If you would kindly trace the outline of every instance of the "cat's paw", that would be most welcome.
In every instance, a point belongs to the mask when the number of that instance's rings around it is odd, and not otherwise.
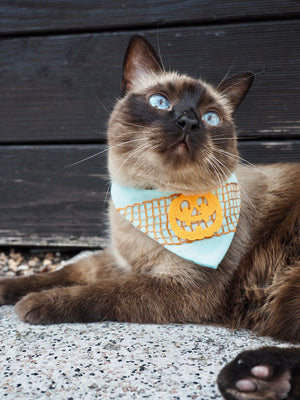
[[[55,323],[59,322],[57,316],[55,312],[55,308],[53,296],[49,295],[48,290],[43,292],[35,293],[31,293],[27,295],[18,302],[15,307],[15,310],[20,319],[24,322],[35,324],[48,324]]]
[[[68,322],[68,323],[77,322],[87,322],[86,315],[92,307],[87,305],[86,298],[86,292],[81,296],[82,286],[75,287],[57,287],[57,288],[30,293],[21,299],[15,306],[15,310],[20,319],[24,322],[35,324],[52,324]]]
[[[295,369],[297,372],[300,365],[300,354],[299,349],[285,349],[273,347],[267,347],[256,350],[244,352],[221,370],[218,379],[219,388],[224,398],[228,400],[277,400],[290,399],[288,400],[300,399],[298,389],[293,388],[294,377],[293,376]]]

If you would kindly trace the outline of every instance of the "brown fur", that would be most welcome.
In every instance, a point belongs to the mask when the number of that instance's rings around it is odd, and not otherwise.
[[[110,119],[108,133],[109,147],[109,168],[112,179],[119,183],[135,187],[189,193],[206,192],[218,186],[235,170],[242,189],[242,207],[237,231],[229,250],[217,270],[202,267],[174,255],[132,226],[110,205],[111,246],[100,253],[87,257],[50,274],[2,280],[0,284],[0,304],[16,303],[16,311],[22,320],[31,323],[49,323],[111,320],[160,323],[177,322],[212,323],[237,328],[250,328],[260,334],[295,342],[300,342],[300,231],[300,166],[296,164],[280,164],[255,168],[238,165],[237,143],[233,121],[233,113],[247,92],[253,78],[251,74],[242,74],[226,80],[215,88],[200,80],[162,71],[160,63],[153,49],[146,41],[135,37],[129,46],[124,66],[123,89],[127,95],[117,103]],[[207,126],[201,122],[201,128],[183,137],[181,129],[172,125],[169,119],[182,105],[182,101],[192,105],[199,116],[209,110],[216,110],[221,118],[220,127]],[[166,92],[172,106],[169,111],[153,109],[148,104],[149,95]]]

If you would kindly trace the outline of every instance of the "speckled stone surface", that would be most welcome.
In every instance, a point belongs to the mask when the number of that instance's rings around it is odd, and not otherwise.
[[[145,325],[110,322],[87,324],[66,324],[47,326],[34,326],[22,323],[14,313],[14,307],[4,305],[0,310],[0,399],[16,399],[29,400],[50,398],[55,400],[130,399],[221,399],[216,384],[216,377],[222,366],[238,353],[247,348],[256,348],[263,345],[271,345],[276,343],[270,339],[257,337],[250,332],[242,331],[231,331],[221,328],[193,325]]]

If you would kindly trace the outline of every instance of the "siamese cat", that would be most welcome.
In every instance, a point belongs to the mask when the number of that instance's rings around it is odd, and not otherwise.
[[[143,323],[187,323],[214,324],[236,329],[250,329],[259,334],[294,343],[300,342],[300,165],[290,163],[251,167],[240,164],[233,115],[249,90],[254,78],[252,73],[242,73],[224,80],[216,86],[173,72],[165,72],[158,56],[153,48],[143,37],[136,35],[130,41],[124,61],[122,84],[123,97],[117,102],[111,115],[108,128],[109,169],[112,186],[109,213],[111,244],[105,250],[74,261],[60,270],[47,274],[0,280],[0,304],[16,304],[15,309],[22,321],[34,324],[48,324],[68,322],[87,322],[109,320]],[[271,348],[245,353],[223,370],[219,378],[220,388],[226,399],[299,399],[299,350]]]

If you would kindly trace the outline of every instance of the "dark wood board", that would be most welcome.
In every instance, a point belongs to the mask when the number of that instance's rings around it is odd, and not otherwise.
[[[300,162],[300,141],[298,140],[291,141],[287,140],[288,141],[270,140],[272,141],[243,141],[239,143],[239,147],[241,162],[244,160],[254,164],[267,164],[277,162]]]
[[[101,142],[105,137],[105,128],[109,112],[120,93],[119,88],[123,58],[129,39],[133,32],[119,32],[117,33],[106,33],[8,39],[0,41],[0,143],[36,143]],[[300,27],[299,21],[259,23],[164,29],[159,32],[160,49],[166,69],[174,69],[217,83],[226,75],[249,70],[257,74],[252,90],[236,114],[240,136],[284,138],[300,137],[299,103]],[[141,32],[156,46],[158,32],[154,31]]]
[[[81,247],[100,247],[105,242],[106,230],[106,207],[109,196],[109,187],[106,167],[105,146],[93,145],[46,145],[42,146],[0,146],[0,183],[1,191],[0,214],[0,245],[56,246]],[[270,142],[240,142],[241,155],[250,162],[300,161],[300,141],[274,141]],[[86,161],[67,168],[66,166],[102,151],[104,152]]]
[[[168,0],[152,0],[142,1],[138,0],[124,1],[116,1],[106,0],[102,1],[90,0],[81,1],[77,0],[1,0],[0,7],[0,33],[43,32],[62,30],[83,30],[100,29],[98,30],[129,28],[145,25],[154,27],[172,24],[188,24],[229,20],[231,21],[238,20],[276,18],[288,18],[300,15],[300,5],[298,1],[288,0],[255,0],[234,1],[210,0],[184,0],[180,1]]]
[[[1,172],[0,179],[1,194],[0,211],[0,244],[16,244],[31,245],[100,246],[104,237],[106,213],[105,201],[108,188],[104,145],[78,146],[6,146],[0,148],[0,168]],[[71,164],[104,150],[101,155],[76,165],[65,168]]]

